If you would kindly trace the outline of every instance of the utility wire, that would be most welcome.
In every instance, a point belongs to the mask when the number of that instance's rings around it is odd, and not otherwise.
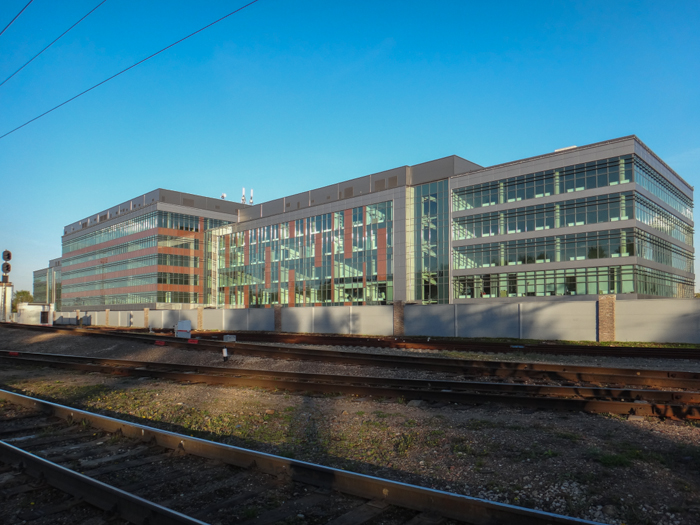
[[[103,0],[95,7],[69,28],[43,49],[22,66],[3,81],[0,85],[1,86],[22,70],[24,68],[45,51],[66,34],[76,26],[105,2],[107,0]]]
[[[131,69],[156,56],[170,48],[233,15],[259,1],[260,0],[252,0],[252,1],[215,21],[188,35],[160,50],[130,66],[69,99],[6,133],[0,136],[0,140],[20,129],[46,115],[74,100]]]
[[[30,0],[24,7],[7,25],[0,33],[1,36],[10,26],[23,12],[33,1],[34,0]]]

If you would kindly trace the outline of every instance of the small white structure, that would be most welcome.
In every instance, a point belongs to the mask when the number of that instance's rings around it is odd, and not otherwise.
[[[178,322],[176,330],[176,337],[191,339],[191,320],[182,320]]]
[[[15,318],[17,323],[35,325],[52,326],[54,318],[54,303],[19,303],[17,306],[17,314]]]

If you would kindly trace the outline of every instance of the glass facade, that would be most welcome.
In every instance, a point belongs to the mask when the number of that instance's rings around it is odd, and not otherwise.
[[[207,240],[217,252],[216,263],[218,267],[216,304],[232,308],[265,307],[278,304],[289,306],[385,304],[393,300],[393,202],[387,201],[379,203],[221,235],[212,232]]]
[[[693,216],[693,203],[691,199],[676,188],[662,176],[641,159],[635,156],[634,161],[634,174],[635,182],[666,203],[679,212],[688,219],[692,220]]]
[[[679,248],[659,238],[638,229],[628,228],[622,229],[535,238],[457,247],[453,248],[453,266],[455,270],[542,263],[636,256],[692,273],[694,258],[693,253]]]
[[[507,297],[585,295],[634,293],[664,297],[692,298],[694,291],[694,281],[673,274],[635,265],[553,270],[486,274],[463,276],[454,276],[453,281],[453,293],[455,299],[465,299]]]
[[[635,155],[627,155],[587,163],[563,167],[559,169],[528,174],[453,190],[452,198],[453,212],[561,194],[629,183],[634,181],[692,221],[693,201]]]
[[[498,212],[453,218],[453,240],[459,240],[547,230],[551,229],[625,220],[634,218],[634,201],[630,192],[600,196],[511,209]]]
[[[218,227],[229,223],[225,221],[162,211],[155,211],[117,223],[65,241],[63,245],[63,306],[70,309],[88,306],[157,303],[196,303],[204,298],[201,262],[205,229]]]
[[[48,302],[48,291],[49,287],[48,282],[48,277],[49,269],[44,269],[33,272],[33,294],[34,302],[40,302],[38,303]]]
[[[60,266],[52,266],[48,268],[33,272],[33,296],[34,302],[41,303],[54,303],[56,310],[60,310],[61,304],[61,292],[62,288],[61,277],[61,270]]]
[[[449,196],[448,181],[444,180],[414,187],[413,197],[414,219],[414,238],[415,259],[414,263],[415,281],[415,299],[423,304],[442,304],[449,303]]]
[[[568,166],[557,169],[523,175],[453,190],[453,211],[458,211],[500,204],[520,201],[608,186],[613,186],[633,182],[632,154],[588,163]]]

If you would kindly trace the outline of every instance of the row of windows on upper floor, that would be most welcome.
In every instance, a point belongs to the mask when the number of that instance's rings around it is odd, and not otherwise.
[[[693,200],[676,188],[671,183],[634,154],[612,158],[499,180],[456,189],[452,193],[452,211],[459,211],[537,198],[635,182],[652,193],[687,218],[692,220]]]
[[[63,300],[63,307],[67,310],[77,309],[83,307],[110,305],[123,305],[155,303],[174,303],[197,304],[200,294],[196,292],[169,292],[159,291],[157,292],[142,292],[122,294],[109,294],[101,296],[70,298]]]
[[[345,210],[313,216],[303,219],[259,227],[232,233],[230,237],[232,246],[244,246],[247,233],[249,245],[299,237],[305,237],[324,232],[344,232],[348,227],[359,230],[364,226],[374,229],[384,228],[393,221],[393,201],[387,201],[370,205],[357,207],[352,209],[351,222],[346,224]]]
[[[664,210],[639,194],[632,192],[624,192],[546,204],[510,209],[502,211],[453,218],[453,241],[537,231],[560,228],[636,219],[643,223],[680,241],[692,246],[694,230],[691,226],[674,215]]]
[[[71,279],[95,276],[100,279],[104,274],[158,265],[198,268],[200,258],[196,256],[190,256],[167,254],[154,254],[145,256],[132,258],[123,261],[119,261],[66,272],[64,279]]]
[[[64,273],[69,273],[65,269],[67,267],[86,262],[93,261],[113,256],[120,255],[150,248],[175,248],[196,251],[200,250],[200,240],[187,237],[179,237],[164,235],[154,235],[106,248],[72,257],[67,257],[61,261],[64,269]]]
[[[547,237],[456,247],[453,251],[453,269],[458,270],[502,266],[556,262],[636,256],[688,272],[693,273],[694,255],[671,244],[638,229],[627,228],[621,229]]]
[[[131,276],[127,276],[84,283],[64,284],[63,289],[63,293],[70,293],[92,291],[97,291],[117,288],[158,284],[166,284],[198,286],[200,277],[196,274],[188,274],[165,272],[155,272],[147,274]]]
[[[75,238],[64,240],[62,247],[64,256],[71,252],[126,236],[156,228],[166,228],[194,232],[200,232],[200,217],[169,212],[157,211],[123,221]],[[205,230],[228,224],[228,221],[204,218],[203,225]]]
[[[391,280],[379,282],[369,282],[364,286],[360,283],[347,283],[337,280],[333,282],[329,281],[314,283],[306,282],[303,287],[297,283],[292,290],[287,282],[270,289],[249,284],[247,292],[243,286],[233,286],[228,291],[224,288],[220,289],[218,295],[218,304],[223,305],[228,292],[230,307],[244,308],[247,301],[250,308],[279,304],[285,306],[290,305],[294,296],[294,306],[312,306],[320,303],[325,306],[343,305],[347,303],[358,304],[373,304],[378,305],[393,301],[393,284]]]
[[[459,276],[453,278],[453,299],[463,299],[507,297],[585,295],[636,293],[664,297],[691,298],[694,293],[694,281],[672,274],[636,265],[625,265],[559,270],[537,271]]]

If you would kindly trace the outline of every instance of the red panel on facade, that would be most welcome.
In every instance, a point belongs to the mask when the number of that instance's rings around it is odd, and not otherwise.
[[[386,228],[379,228],[377,232],[377,277],[378,281],[385,281],[387,277],[387,251]]]
[[[224,237],[225,253],[224,255],[225,259],[225,268],[231,267],[230,266],[230,235],[229,237],[228,235]],[[213,250],[218,250],[218,246],[216,247],[212,247]]]
[[[245,285],[243,286],[244,298],[244,306],[245,308],[249,308],[250,304],[249,303],[249,285]]]
[[[315,252],[314,263],[315,267],[322,267],[322,233],[319,232],[315,234]]]
[[[289,221],[289,234],[290,238],[294,238],[295,236],[295,221]]]
[[[288,304],[290,307],[294,307],[296,302],[295,283],[295,270],[289,270],[288,288],[288,292],[289,297]]]
[[[352,225],[352,209],[344,210],[344,255],[345,259],[352,258],[353,249],[352,244],[352,234],[353,230]]]
[[[271,287],[271,247],[267,246],[265,249],[265,267],[264,274],[265,284],[265,288],[268,289]]]

